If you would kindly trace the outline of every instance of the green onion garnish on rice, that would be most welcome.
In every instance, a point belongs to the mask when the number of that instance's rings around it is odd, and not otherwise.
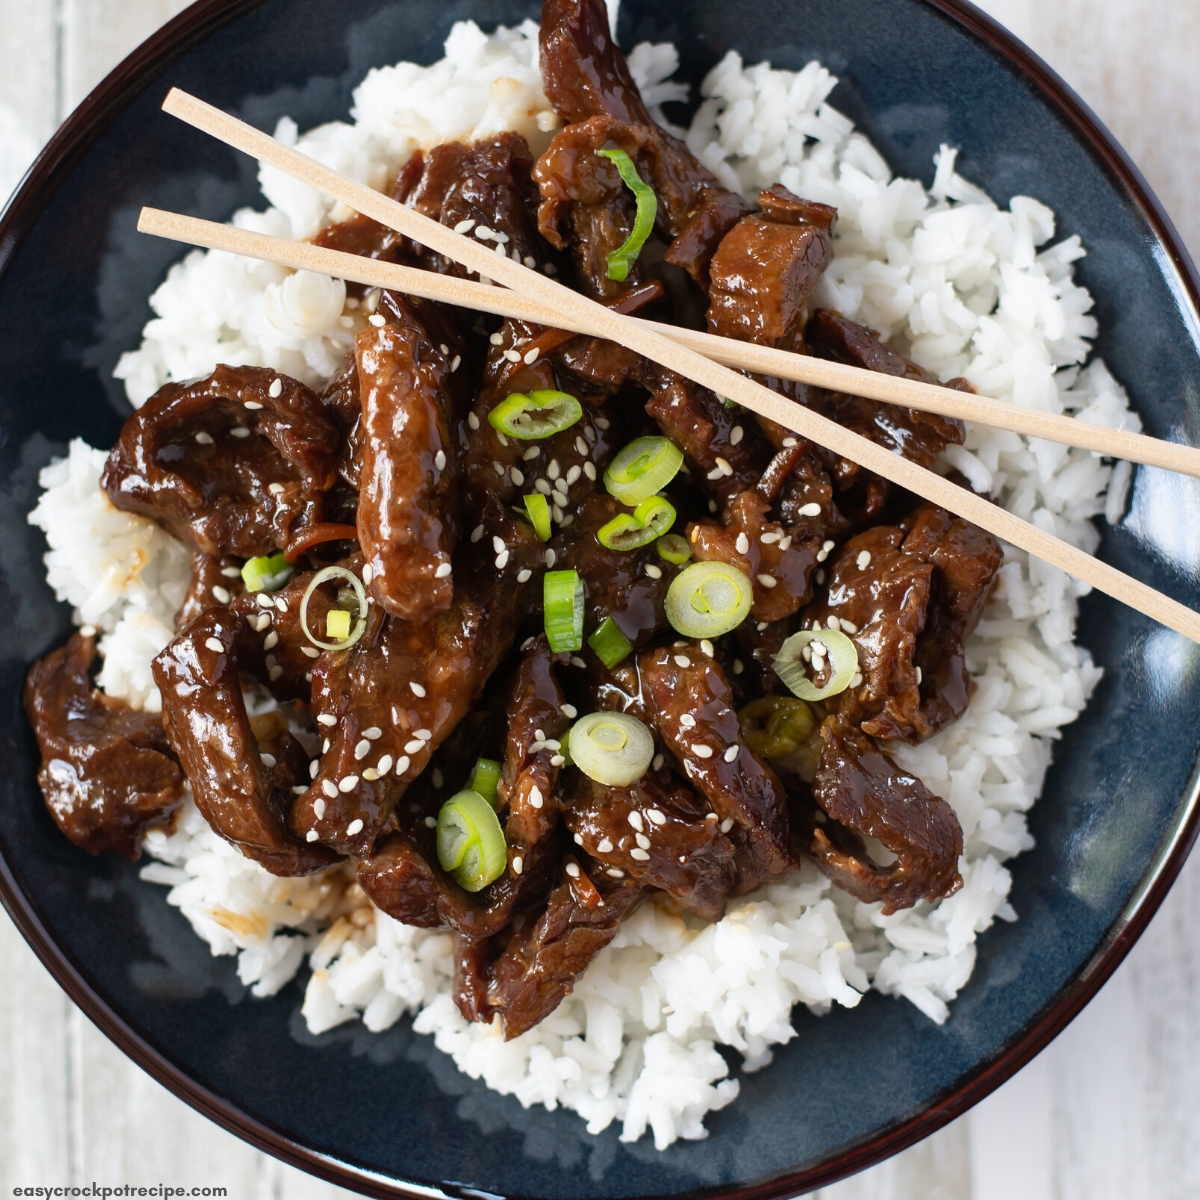
[[[616,167],[623,181],[635,195],[636,209],[634,225],[625,242],[616,250],[608,254],[607,276],[618,283],[626,280],[653,227],[657,211],[657,199],[653,189],[641,179],[628,153],[619,149],[601,149],[596,153],[611,160]]]

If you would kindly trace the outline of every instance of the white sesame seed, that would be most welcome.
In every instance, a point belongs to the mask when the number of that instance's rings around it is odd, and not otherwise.
[[[858,626],[854,623],[844,618],[839,619],[842,631],[850,634],[854,634],[858,632]]]
[[[528,268],[533,269],[536,267],[536,259],[531,255],[526,255],[523,260],[523,265]]]
[[[528,582],[532,575],[532,571],[526,568],[517,573],[517,583],[523,583]]]
[[[268,485],[269,492],[274,495],[281,495],[285,490],[284,486],[276,481]]]
[[[210,636],[205,641],[205,646],[209,649],[217,653],[223,653],[225,650],[225,646],[218,638]]]
[[[641,833],[644,829],[644,823],[641,815],[638,810],[634,809],[629,812],[627,819],[630,825],[636,831]]]
[[[923,676],[922,669],[918,666],[915,670],[915,675],[917,684],[920,685],[922,682]]]
[[[597,477],[597,473],[595,465],[590,460],[584,464],[583,469],[585,476],[591,481],[596,481]]]
[[[740,532],[736,539],[735,546],[738,553],[743,555],[749,552],[750,545],[749,540],[745,532]]]
[[[319,769],[319,761],[316,759],[312,759],[309,764],[309,771],[310,779],[315,779]],[[323,803],[322,801],[318,801],[318,803]]]
[[[681,655],[674,655],[674,662],[681,668],[685,669],[691,667],[691,661],[687,656]]]
[[[727,818],[721,822],[720,829],[722,833],[728,833],[732,828],[734,823],[732,818]]]
[[[410,758],[406,755],[402,755],[396,762],[395,767],[395,774],[399,776],[403,775],[409,768],[411,764]]]
[[[861,672],[856,672],[852,678],[851,678],[849,686],[853,688],[859,687],[863,681],[863,677]]]
[[[231,594],[225,587],[218,585],[214,585],[211,589],[213,597],[221,604],[229,604],[231,600]]]
[[[514,874],[519,876],[522,873],[524,864],[522,857],[518,855],[513,858],[512,863],[512,870]]]
[[[479,225],[475,230],[475,236],[481,240],[487,241],[493,239],[494,233],[490,228],[485,225]]]
[[[724,754],[724,761],[731,764],[738,756],[740,747],[737,745],[733,745],[728,747]]]
[[[707,639],[702,639],[699,644],[702,651],[707,657],[714,657],[714,648],[711,641]]]
[[[434,829],[437,825],[437,821],[435,817],[431,816],[426,816],[424,819],[424,823],[427,828]]]
[[[313,808],[314,814],[318,820],[323,819],[327,808],[327,804],[324,797],[319,797],[314,801]]]
[[[581,436],[576,436],[574,444],[577,453],[582,457],[586,457],[588,454],[588,446],[585,440]]]
[[[819,568],[815,573],[814,577],[817,584],[822,585],[825,583],[826,575],[824,568]]]
[[[575,833],[573,836],[573,841],[578,845],[583,846],[583,839],[581,833]]]
[[[500,244],[507,244],[510,240],[508,235],[502,231],[493,231],[493,239]]]
[[[733,427],[730,433],[730,444],[736,446],[742,441],[744,434],[744,430],[742,426],[738,425]]]
[[[467,419],[469,427],[473,430],[478,430],[480,427],[480,422],[478,416],[473,412],[469,414]]]
[[[526,365],[530,365],[535,362],[539,354],[539,347],[535,346],[524,354],[523,360]]]
[[[758,574],[756,577],[758,583],[763,587],[767,589],[771,589],[775,587],[778,581],[772,576],[768,574]]]
[[[485,532],[484,525],[480,524],[472,531],[470,539],[472,543],[478,543],[483,537]]]
[[[460,221],[453,227],[453,231],[458,234],[464,234],[469,232],[474,227],[476,223],[474,219],[465,219]]]
[[[357,818],[346,827],[346,836],[354,836],[361,832],[363,828],[363,822],[361,818]]]
[[[492,542],[494,551],[498,554],[505,549],[505,542],[498,536],[493,536]]]
[[[265,660],[265,664],[268,668],[276,666],[278,661],[276,657],[271,654],[267,654]]]
[[[319,836],[317,830],[311,828],[306,835],[306,841],[310,843],[317,841]]]
[[[499,346],[503,344],[503,334],[498,331],[491,334],[489,338],[490,345]]]
[[[364,758],[371,750],[371,742],[364,738],[356,744],[354,754],[355,759],[359,761]]]
[[[301,652],[307,657],[311,659],[319,658],[320,652],[317,648],[308,646],[301,647]]]
[[[733,469],[730,463],[722,457],[717,456],[714,462],[724,476],[732,476]]]
[[[867,549],[859,552],[856,559],[856,565],[859,570],[865,570],[869,565],[871,561],[871,553]]]
[[[661,811],[655,808],[647,809],[646,815],[653,824],[660,826],[666,824],[666,817]]]
[[[543,807],[544,799],[540,790],[535,784],[529,792],[529,801],[532,807],[539,810]]]
[[[362,775],[363,779],[374,782],[380,778],[381,773],[377,768],[369,767],[363,770]]]
[[[544,273],[549,276],[554,276],[557,272],[556,265],[548,261],[543,268]]]
[[[268,674],[269,682],[275,682],[283,675],[283,667],[278,665],[270,667]]]
[[[793,539],[791,535],[786,535],[779,542],[779,549],[782,551],[787,551],[791,546]]]
[[[268,389],[268,395],[272,398],[278,398],[282,393],[282,382],[279,378],[275,378]]]
[[[543,556],[544,562],[547,568],[552,568],[556,561],[556,554],[555,550],[551,548],[547,548]]]
[[[275,757],[269,753],[264,752],[260,756],[263,763],[268,769],[272,769],[277,765],[277,761]]]
[[[372,315],[368,318],[370,324],[375,327],[383,327],[386,323],[386,319],[380,314],[377,313]]]
[[[508,549],[504,549],[501,553],[496,556],[495,561],[495,567],[498,569],[503,569],[507,564],[509,560],[509,553]]]
[[[436,469],[440,471],[445,469],[447,461],[447,459],[444,451],[440,449],[436,452],[434,460]]]
[[[425,728],[419,728],[414,731],[414,737],[425,742],[432,740],[433,735],[431,731]]]
[[[648,861],[650,856],[647,850],[639,847],[636,847],[630,850],[630,856],[637,861]]]
[[[256,598],[256,603],[263,608],[272,608],[274,604],[273,598],[269,594],[260,592]]]
[[[779,532],[773,531],[767,531],[760,534],[759,540],[764,544],[772,544],[778,542],[782,536]]]
[[[781,445],[785,448],[791,448],[797,446],[797,440],[793,437],[788,437],[783,439]]]
[[[694,728],[696,724],[695,717],[688,713],[684,713],[679,718],[680,724],[686,728]]]
[[[288,601],[281,596],[277,596],[274,600],[274,608],[283,615],[288,612],[289,606]]]
[[[572,655],[569,661],[570,661],[571,665],[580,668],[586,668],[587,664],[579,655]]]
[[[645,563],[644,568],[645,574],[649,577],[656,580],[662,578],[662,570],[656,564],[650,563]]]
[[[264,638],[263,645],[263,649],[267,651],[274,649],[279,640],[277,632],[273,630]]]
[[[431,774],[431,779],[434,787],[440,789],[444,784],[444,776],[440,768],[434,768]]]
[[[548,481],[543,478],[540,478],[535,481],[534,486],[537,491],[546,496],[549,496],[553,490]]]
[[[504,356],[509,362],[516,363],[521,360],[521,354],[516,350],[511,348],[504,351]]]
[[[564,756],[561,754],[554,754],[550,760],[550,764],[555,767],[560,767],[564,766],[566,761]]]
[[[708,501],[708,509],[710,513],[714,514],[718,511],[718,507],[716,502],[713,498]]]
[[[642,833],[635,834],[635,839],[639,847],[647,851],[651,845],[649,837]]]
[[[350,792],[358,785],[359,781],[358,776],[352,774],[345,777],[338,784],[339,791],[346,793]]]
[[[450,372],[452,373],[456,372],[461,364],[461,355],[455,355],[450,364]]]
[[[435,578],[442,579],[449,577],[452,573],[452,564],[449,562],[442,562],[436,569],[434,573]]]
[[[702,759],[707,759],[712,757],[713,751],[711,747],[701,743],[693,743],[690,748],[695,755]]]
[[[735,659],[733,665],[733,672],[735,675],[739,675],[743,673],[745,668],[743,661],[739,659]]]
[[[663,755],[661,753],[655,755],[652,761],[652,769],[656,771],[661,770],[665,760]]]
[[[710,481],[714,481],[722,477],[722,473],[719,467],[715,467],[708,472],[707,471],[706,478]]]
[[[241,572],[238,567],[228,567],[222,568],[220,572],[223,577],[231,579],[235,579],[240,577]]]
[[[570,877],[575,878],[579,877],[580,873],[580,868],[575,863],[568,863],[565,867],[565,871]]]
[[[195,440],[198,444],[205,445],[210,445],[214,444],[214,439],[210,434],[204,431],[196,432]]]
[[[573,465],[567,472],[565,478],[567,485],[573,485],[580,478],[582,471],[578,465]]]
[[[231,428],[229,432],[231,436],[240,439],[244,439],[249,437],[251,432],[248,427],[239,425]]]
[[[386,774],[391,768],[393,761],[391,755],[385,754],[380,759],[378,765],[377,770],[380,775]]]
[[[718,819],[718,815],[714,812],[710,812],[705,816],[704,820],[708,822],[716,822]]]
[[[550,461],[547,470],[547,476],[552,481],[557,480],[560,474],[560,466],[556,458]]]
[[[331,780],[327,779],[322,781],[322,789],[326,796],[333,798],[337,796],[338,792],[337,786]]]
[[[406,754],[412,754],[417,753],[424,749],[424,742],[415,738],[408,741],[404,747]]]
[[[828,629],[836,631],[840,629],[840,621],[836,615],[830,614],[826,620],[826,626]]]
[[[415,681],[410,681],[410,689],[418,698],[424,698],[427,694],[426,689],[423,685]]]
[[[244,402],[244,407],[249,410],[254,411],[261,410],[264,406],[259,402],[249,400]]]

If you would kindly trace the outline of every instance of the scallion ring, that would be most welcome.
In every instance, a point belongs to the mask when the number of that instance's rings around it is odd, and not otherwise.
[[[482,757],[477,760],[467,785],[468,790],[475,791],[486,799],[490,804],[494,804],[502,767],[499,761]]]
[[[628,714],[615,712],[594,712],[579,719],[570,729],[568,740],[572,759],[582,772],[603,785],[623,787],[633,783],[644,775],[654,755],[654,739],[644,724]]]
[[[813,734],[817,726],[816,716],[805,701],[788,696],[766,695],[749,702],[737,713],[743,738],[755,753],[768,758],[784,758],[796,753]]]
[[[660,436],[649,436],[636,439],[620,450],[604,473],[604,483],[607,491],[621,503],[632,507],[640,504],[662,490],[674,478],[683,462],[683,451],[668,438]]]
[[[609,615],[587,639],[589,646],[609,669],[613,668],[632,652],[633,647]]]
[[[507,848],[504,834],[494,810],[485,798],[474,790],[466,789],[453,796],[442,806],[437,819],[436,840],[439,863],[466,891],[477,892],[498,878],[506,870]]]
[[[656,544],[656,550],[661,558],[674,565],[680,565],[686,562],[692,557],[690,545],[683,536],[676,534],[666,534],[659,538]]]
[[[697,562],[685,568],[671,583],[665,601],[666,616],[673,628],[686,637],[712,639],[729,632],[738,626],[748,615],[753,601],[753,591],[750,579],[736,567],[720,561]]]
[[[344,641],[349,635],[351,627],[351,612],[344,609],[330,609],[326,615],[326,636],[333,641]]]
[[[582,581],[577,571],[573,570],[548,571],[544,577],[544,627],[551,650],[555,653],[575,653],[583,647],[584,591]]]
[[[615,149],[598,149],[597,154],[611,160],[617,168],[622,180],[633,193],[636,201],[636,212],[633,228],[626,240],[620,247],[608,254],[607,274],[610,279],[619,282],[625,281],[653,228],[657,212],[657,198],[653,189],[641,179],[627,151]]]
[[[576,398],[564,392],[552,389],[540,389],[527,394],[514,393],[494,408],[488,415],[489,422],[497,431],[520,440],[536,440],[543,439],[573,426],[582,417],[582,407]]]
[[[281,552],[270,556],[261,556],[252,558],[246,561],[241,569],[241,576],[248,591],[252,592],[277,590],[285,585],[295,574],[295,569]]]
[[[317,572],[309,583],[303,595],[300,606],[300,621],[303,632],[312,644],[323,649],[337,651],[346,650],[360,638],[365,629],[368,610],[367,597],[361,580],[348,569],[338,566],[329,566]],[[358,602],[358,615],[357,620],[345,638],[337,641],[324,641],[314,636],[308,624],[308,604],[314,592],[319,585],[334,579],[344,581],[350,585]]]
[[[774,670],[786,686],[797,696],[806,701],[818,701],[840,693],[846,689],[859,670],[857,650],[852,640],[839,630],[801,630],[785,640],[773,661]],[[814,646],[819,643],[824,647],[832,673],[828,683],[817,689],[808,673],[802,651],[807,646]]]
[[[524,505],[528,516],[539,539],[544,542],[549,540],[551,536],[550,506],[547,499],[540,491],[524,496]]]
[[[633,514],[620,514],[600,528],[596,534],[597,540],[606,548],[618,551],[632,551],[653,542],[669,530],[676,519],[676,509],[662,496],[652,496],[638,505]]]

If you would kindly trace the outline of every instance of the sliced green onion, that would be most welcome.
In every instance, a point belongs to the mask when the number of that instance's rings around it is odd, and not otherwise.
[[[623,245],[608,254],[607,276],[612,280],[622,282],[626,279],[653,227],[657,211],[657,198],[652,188],[641,179],[628,153],[619,149],[601,149],[596,153],[613,161],[625,185],[633,192],[636,202],[636,214],[633,228]]]
[[[787,696],[767,695],[752,701],[742,708],[738,715],[743,737],[754,752],[766,758],[783,758],[796,753],[802,744],[810,738],[817,725],[816,717],[809,705],[802,700]]]
[[[489,423],[499,432],[521,440],[534,440],[543,439],[573,426],[582,417],[582,407],[576,398],[564,392],[551,389],[540,389],[527,394],[513,393],[488,414]]]
[[[505,870],[507,858],[505,836],[494,810],[485,798],[476,791],[468,789],[455,794],[443,805],[437,818],[436,839],[439,863],[466,891],[477,892],[499,877]]]
[[[241,575],[247,589],[252,592],[277,590],[286,584],[295,573],[295,569],[286,559],[281,552],[274,555],[254,557],[246,561],[241,569]]]
[[[482,757],[477,760],[467,785],[468,790],[475,791],[486,799],[489,803],[494,805],[497,788],[501,773],[502,766],[499,761]]]
[[[572,653],[581,649],[583,641],[584,590],[579,574],[574,570],[548,571],[544,577],[544,627],[551,650],[555,653]]]
[[[640,504],[660,491],[674,478],[683,462],[683,451],[666,437],[649,436],[636,439],[619,452],[604,473],[604,483],[607,491],[622,503],[632,507]]]
[[[670,624],[685,637],[714,639],[736,628],[748,615],[753,601],[753,591],[750,579],[736,567],[720,561],[707,561],[693,564],[682,571],[671,583],[665,601],[665,611]]]
[[[823,629],[819,630],[802,630],[785,640],[773,661],[774,670],[786,686],[797,696],[806,701],[822,700],[844,691],[859,671],[857,650],[852,640],[840,631]],[[820,658],[827,658],[832,670],[831,677],[824,687],[817,688],[809,676],[802,652],[805,647],[820,644],[825,649]]]
[[[351,612],[341,609],[331,609],[326,616],[326,636],[335,641],[343,641],[349,636],[351,625]]]
[[[619,551],[630,551],[651,543],[669,530],[676,517],[676,510],[664,497],[653,496],[639,504],[633,514],[621,514],[609,521],[596,532],[597,540],[606,548]]]
[[[609,615],[587,640],[588,644],[609,670],[615,666],[631,653],[633,647]]]
[[[309,583],[302,597],[300,608],[300,621],[303,632],[312,644],[323,649],[338,651],[347,649],[357,641],[365,630],[368,611],[367,597],[361,580],[348,569],[338,566],[331,566],[318,571]],[[308,625],[308,604],[317,587],[332,579],[337,579],[349,584],[358,603],[358,619],[344,639],[336,641],[323,641],[314,635]]]
[[[667,534],[658,539],[656,546],[659,556],[673,565],[679,565],[688,561],[692,556],[690,546],[686,539],[682,536],[677,534]]]
[[[551,527],[549,502],[543,494],[535,492],[524,497],[525,508],[536,534],[541,541],[548,541],[551,536]]]
[[[654,739],[644,724],[628,714],[613,712],[594,712],[579,719],[570,729],[568,740],[573,761],[589,777],[606,786],[627,786],[640,778],[649,767],[654,754]]]

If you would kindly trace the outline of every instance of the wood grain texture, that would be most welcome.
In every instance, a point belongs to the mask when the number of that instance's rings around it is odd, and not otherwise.
[[[1091,1005],[1036,1061],[963,1118],[889,1162],[814,1194],[824,1200],[1191,1200],[1200,1195],[1200,941],[1200,859],[1193,859],[1131,955]],[[73,1008],[1,914],[0,951],[10,985],[0,994],[0,1191],[35,1183],[78,1183],[100,1170],[115,1182],[154,1183],[166,1171],[188,1183],[225,1185],[234,1200],[333,1200],[350,1194],[277,1163],[210,1124],[143,1075]],[[982,7],[1029,43],[1082,95],[1130,152],[1192,248],[1200,250],[1200,215],[1191,202],[1200,189],[1200,142],[1192,115],[1200,110],[1200,3],[1188,0],[985,0]],[[57,7],[49,0],[0,0],[0,108],[20,115],[22,135],[41,143],[61,118],[130,48],[183,5],[153,0],[62,0],[62,49],[57,48]]]

